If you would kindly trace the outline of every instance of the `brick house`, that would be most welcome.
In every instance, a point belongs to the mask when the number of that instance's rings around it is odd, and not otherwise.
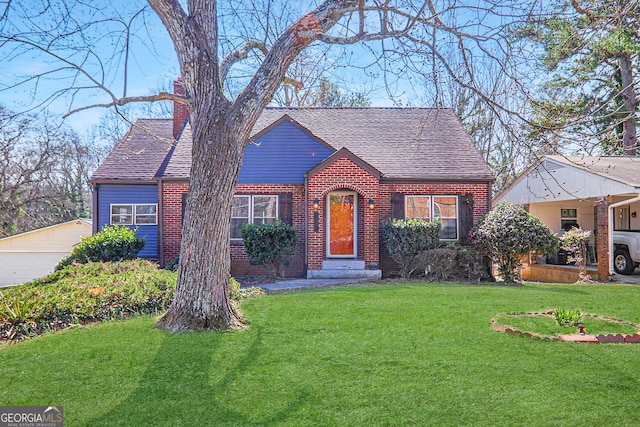
[[[246,146],[231,213],[232,275],[265,274],[261,267],[250,265],[240,239],[240,229],[248,222],[263,223],[279,220],[297,227],[298,247],[292,264],[286,271],[286,276],[329,277],[376,277],[394,272],[394,264],[386,254],[381,235],[381,223],[392,218],[416,217],[442,221],[444,241],[463,242],[473,224],[490,209],[493,175],[453,112],[447,109],[405,108],[319,108],[267,108],[255,126],[250,143]],[[176,104],[173,119],[139,119],[92,176],[94,212],[94,232],[107,224],[125,224],[136,228],[147,242],[140,256],[158,260],[163,265],[179,255],[183,207],[189,184],[191,157],[191,132],[185,109]]]

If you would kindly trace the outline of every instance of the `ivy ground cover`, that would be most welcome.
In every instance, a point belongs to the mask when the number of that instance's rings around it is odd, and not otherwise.
[[[591,345],[538,340],[498,333],[490,328],[489,321],[496,313],[538,311],[563,306],[640,323],[640,287],[609,285],[531,285],[508,287],[482,285],[403,283],[350,287],[249,298],[241,306],[252,327],[240,332],[167,334],[154,328],[154,318],[144,317],[80,327],[0,347],[0,401],[2,405],[63,405],[66,425],[155,425],[275,426],[500,425],[580,425],[619,426],[640,424],[640,345]]]

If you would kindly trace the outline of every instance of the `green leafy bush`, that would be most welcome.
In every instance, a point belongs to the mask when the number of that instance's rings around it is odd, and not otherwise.
[[[244,246],[250,261],[251,265],[268,265],[276,276],[282,277],[284,272],[283,269],[290,264],[292,257],[295,252],[295,248],[297,240],[297,233],[295,227],[278,222],[271,224],[246,224],[241,231]]]
[[[92,262],[106,262],[128,260],[134,259],[145,244],[145,240],[136,236],[136,231],[124,226],[108,226],[89,237],[83,237],[78,245],[76,245],[70,255],[62,259],[56,266],[57,271],[75,262],[81,264]]]
[[[498,264],[498,270],[505,283],[516,283],[521,280],[520,273],[522,262],[522,257],[531,251],[535,251],[550,254],[557,251],[559,243],[557,236],[543,223],[537,218],[526,212],[523,207],[506,202],[502,202],[495,206],[477,226],[471,231],[471,239],[481,251]]]
[[[423,252],[437,247],[439,240],[441,229],[441,225],[439,221],[431,222],[419,219],[407,219],[403,220],[393,219],[384,223],[383,228],[383,236],[389,253],[391,257],[400,267],[399,275],[403,278],[408,278],[415,272],[420,269],[421,263],[424,267],[424,263],[421,259]]]

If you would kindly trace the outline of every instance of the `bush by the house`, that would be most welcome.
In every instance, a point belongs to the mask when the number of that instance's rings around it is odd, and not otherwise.
[[[268,266],[276,276],[281,277],[284,273],[283,269],[290,264],[292,257],[295,252],[295,247],[297,240],[297,233],[295,227],[278,222],[271,224],[246,224],[241,231],[243,242],[245,248],[251,264]]]
[[[420,265],[424,265],[421,261],[421,257],[424,251],[437,247],[441,230],[441,225],[439,221],[431,222],[419,219],[405,219],[403,220],[393,219],[384,223],[383,228],[383,236],[389,253],[392,259],[399,265],[400,269],[399,273],[402,278],[408,278],[415,272],[420,270]]]
[[[484,281],[490,278],[487,267],[484,262],[482,254],[474,248],[452,244],[445,247],[432,249],[424,252],[421,259],[424,266],[425,279],[432,281],[456,281],[477,282]]]
[[[523,207],[506,202],[502,202],[494,207],[474,229],[471,234],[472,241],[477,245],[479,249],[497,263],[499,273],[505,283],[516,283],[521,281],[520,273],[522,262],[522,257],[532,251],[548,254],[554,253],[558,249],[559,243],[557,236],[543,223],[536,217],[526,212]]]
[[[145,240],[136,235],[136,231],[124,226],[108,226],[89,237],[83,237],[78,245],[76,245],[70,255],[62,259],[56,267],[56,271],[74,263],[82,264],[90,262],[108,262],[134,259],[145,244]]]

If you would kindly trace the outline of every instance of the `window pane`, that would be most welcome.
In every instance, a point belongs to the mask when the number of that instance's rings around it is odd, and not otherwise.
[[[577,218],[577,209],[561,209],[561,218]]]
[[[434,197],[434,218],[457,218],[457,204],[456,197]]]
[[[249,196],[234,196],[232,204],[232,215],[231,213],[232,218],[249,218]]]
[[[154,225],[157,223],[156,216],[154,215],[136,215],[136,224],[149,225]]]
[[[422,219],[429,220],[431,219],[430,210],[430,196],[407,196],[405,199],[405,218],[417,218]]]
[[[127,225],[131,225],[133,222],[133,205],[111,205],[111,224]]]
[[[147,205],[136,205],[136,215],[155,215],[156,213],[156,205],[154,204],[149,204]]]
[[[254,222],[259,223],[254,219],[259,218],[277,218],[277,196],[253,196],[253,210]]]
[[[248,219],[238,218],[232,218],[231,221],[231,238],[234,239],[240,239],[242,238],[241,231],[243,226],[248,223]]]
[[[441,239],[446,239],[457,240],[457,219],[441,219]]]

